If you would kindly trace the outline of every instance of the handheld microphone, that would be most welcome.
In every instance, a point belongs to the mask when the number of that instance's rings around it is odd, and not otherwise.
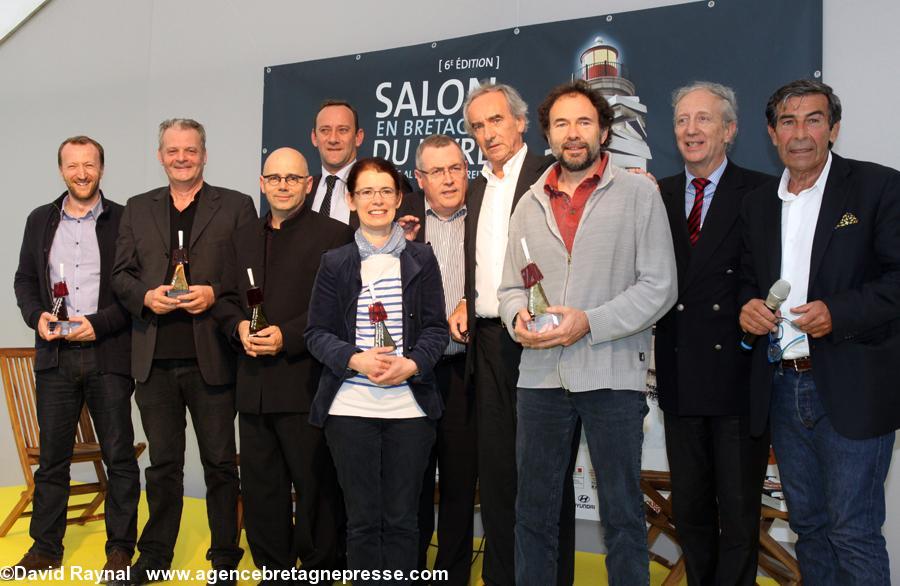
[[[768,309],[775,313],[785,301],[790,293],[791,287],[790,283],[783,279],[778,279],[772,286],[764,303]],[[751,333],[744,333],[739,346],[744,350],[751,350],[758,336]]]

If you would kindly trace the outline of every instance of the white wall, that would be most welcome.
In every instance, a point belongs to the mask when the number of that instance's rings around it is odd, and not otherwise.
[[[4,209],[0,221],[0,275],[7,275],[7,286],[0,289],[0,346],[30,345],[31,335],[18,314],[11,285],[25,217],[30,210],[62,192],[54,154],[61,138],[84,132],[100,140],[108,151],[104,193],[122,203],[130,196],[165,182],[154,155],[155,128],[161,119],[174,116],[194,116],[208,127],[209,164],[206,175],[210,182],[257,194],[256,179],[260,162],[263,70],[264,66],[394,47],[523,25],[681,3],[669,0],[599,0],[513,1],[459,0],[423,10],[423,4],[412,0],[304,2],[277,0],[255,3],[232,0],[57,0],[50,3],[0,47],[0,177]],[[824,0],[824,80],[835,87],[846,108],[837,152],[900,168],[900,118],[886,106],[900,93],[900,79],[894,73],[900,44],[892,25],[900,20],[900,4],[893,0],[873,0],[863,3]],[[894,580],[900,579],[900,482],[896,465],[889,481],[887,537],[895,560]],[[0,420],[0,485],[20,484],[21,480],[8,426]],[[199,496],[204,493],[196,450],[190,451],[186,475],[187,493]],[[790,21],[777,30],[759,30],[760,38],[792,33]]]

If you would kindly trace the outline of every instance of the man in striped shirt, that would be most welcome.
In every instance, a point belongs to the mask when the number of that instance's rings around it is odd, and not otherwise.
[[[438,549],[434,568],[449,571],[449,585],[464,586],[469,582],[473,533],[474,500],[477,475],[477,450],[473,390],[465,381],[465,345],[451,340],[434,371],[445,406],[444,414],[438,425],[437,436],[423,484],[419,513],[420,551],[419,565],[424,570],[434,528],[434,490],[436,465],[440,470],[440,503],[438,517]],[[420,143],[416,155],[416,178],[423,192],[408,195],[398,216],[413,216],[419,220],[416,240],[430,243],[440,266],[447,314],[451,314],[457,302],[464,294],[464,228],[466,213],[467,165],[462,150],[453,139],[445,135],[432,135]]]

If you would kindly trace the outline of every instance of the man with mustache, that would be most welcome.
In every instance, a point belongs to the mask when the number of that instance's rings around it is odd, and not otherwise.
[[[123,209],[121,205],[106,199],[99,187],[104,168],[104,147],[88,136],[76,136],[63,141],[58,150],[59,171],[68,189],[58,199],[31,212],[27,221],[14,283],[16,296],[24,321],[35,330],[35,365],[37,418],[40,429],[40,464],[34,475],[35,489],[30,530],[34,545],[16,565],[28,571],[60,567],[62,560],[69,490],[69,472],[77,423],[84,404],[88,406],[98,436],[109,481],[105,502],[106,550],[107,562],[103,569],[107,579],[121,578],[130,564],[137,534],[137,505],[140,494],[139,471],[134,452],[134,436],[131,418],[131,397],[134,386],[130,373],[130,316],[113,295],[109,284],[113,268],[115,244]],[[69,319],[79,325],[65,336],[50,328],[53,284],[64,280],[69,293],[65,300]]]
[[[486,161],[479,175],[468,186],[465,234],[465,295],[448,319],[452,339],[469,345],[466,372],[475,385],[478,438],[479,495],[486,543],[482,577],[487,585],[512,586],[515,582],[514,557],[514,537],[516,486],[516,385],[521,346],[507,335],[500,318],[497,293],[506,247],[509,218],[524,193],[553,159],[530,151],[523,140],[527,127],[527,105],[515,89],[505,84],[485,84],[470,92],[463,106],[467,131],[476,140]],[[572,453],[569,474],[559,487],[565,494],[559,516],[559,533],[562,547],[557,584],[568,585],[574,582],[574,491],[572,477],[576,454]],[[576,433],[572,445],[577,446],[578,438]]]
[[[112,284],[118,298],[133,316],[132,343],[132,374],[136,380],[135,398],[149,445],[151,465],[145,471],[149,516],[138,543],[140,555],[131,572],[132,584],[147,584],[149,570],[167,569],[171,565],[182,513],[186,412],[190,412],[197,439],[207,489],[206,498],[211,541],[207,556],[215,570],[235,569],[243,553],[237,544],[236,508],[239,489],[234,432],[235,404],[234,386],[235,356],[210,311],[222,292],[222,280],[228,244],[234,231],[257,218],[251,197],[235,191],[207,184],[202,177],[207,159],[205,127],[193,119],[174,118],[160,123],[158,158],[168,178],[168,185],[131,198],[126,205],[119,233]],[[183,268],[190,288],[186,295],[170,296],[176,259],[188,259]]]
[[[900,172],[877,164],[844,158],[831,151],[840,129],[842,106],[831,87],[819,81],[802,79],[775,90],[766,107],[768,133],[785,168],[780,180],[751,193],[745,201],[740,325],[745,331],[759,336],[752,355],[750,422],[753,435],[761,435],[769,424],[793,531],[798,535],[796,551],[805,584],[881,585],[890,583],[889,561],[882,529],[885,518],[885,482],[900,421],[900,400],[895,389],[900,343]],[[763,304],[770,286],[781,277],[791,284],[790,294],[776,314]]]
[[[524,346],[519,369],[516,442],[518,475],[516,510],[516,586],[547,586],[556,576],[558,514],[562,500],[561,487],[573,449],[572,438],[581,420],[597,477],[599,509],[607,552],[606,565],[611,585],[649,584],[649,562],[642,494],[639,482],[644,417],[648,411],[645,395],[653,323],[671,307],[677,295],[676,267],[665,209],[655,185],[648,179],[612,165],[606,152],[614,111],[599,92],[580,79],[554,88],[538,109],[541,128],[559,162],[543,173],[522,198],[510,221],[508,245],[498,297],[500,313],[510,335]],[[540,282],[551,306],[545,310],[558,319],[557,327],[535,326],[537,316],[529,312],[529,288],[538,286],[524,281],[523,270],[533,261],[542,275]]]

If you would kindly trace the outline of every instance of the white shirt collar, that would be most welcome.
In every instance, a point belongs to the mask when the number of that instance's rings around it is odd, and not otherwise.
[[[728,163],[728,158],[725,157],[720,165],[706,178],[713,186],[713,190],[717,187]],[[694,175],[685,167],[686,180],[686,184],[690,185],[693,179],[698,177]]]
[[[814,184],[810,187],[797,194],[791,193],[788,189],[790,178],[790,174],[789,169],[785,168],[782,175],[778,190],[778,196],[782,201],[791,202],[804,195],[811,192],[816,191],[821,194],[823,193],[832,162],[832,153],[829,151],[825,166]]]
[[[493,164],[487,160],[482,168],[481,172],[489,181],[494,180],[498,181],[509,177],[512,169],[519,169],[524,159],[527,152],[527,144],[524,144],[503,166],[503,178],[497,177],[493,171]]]

